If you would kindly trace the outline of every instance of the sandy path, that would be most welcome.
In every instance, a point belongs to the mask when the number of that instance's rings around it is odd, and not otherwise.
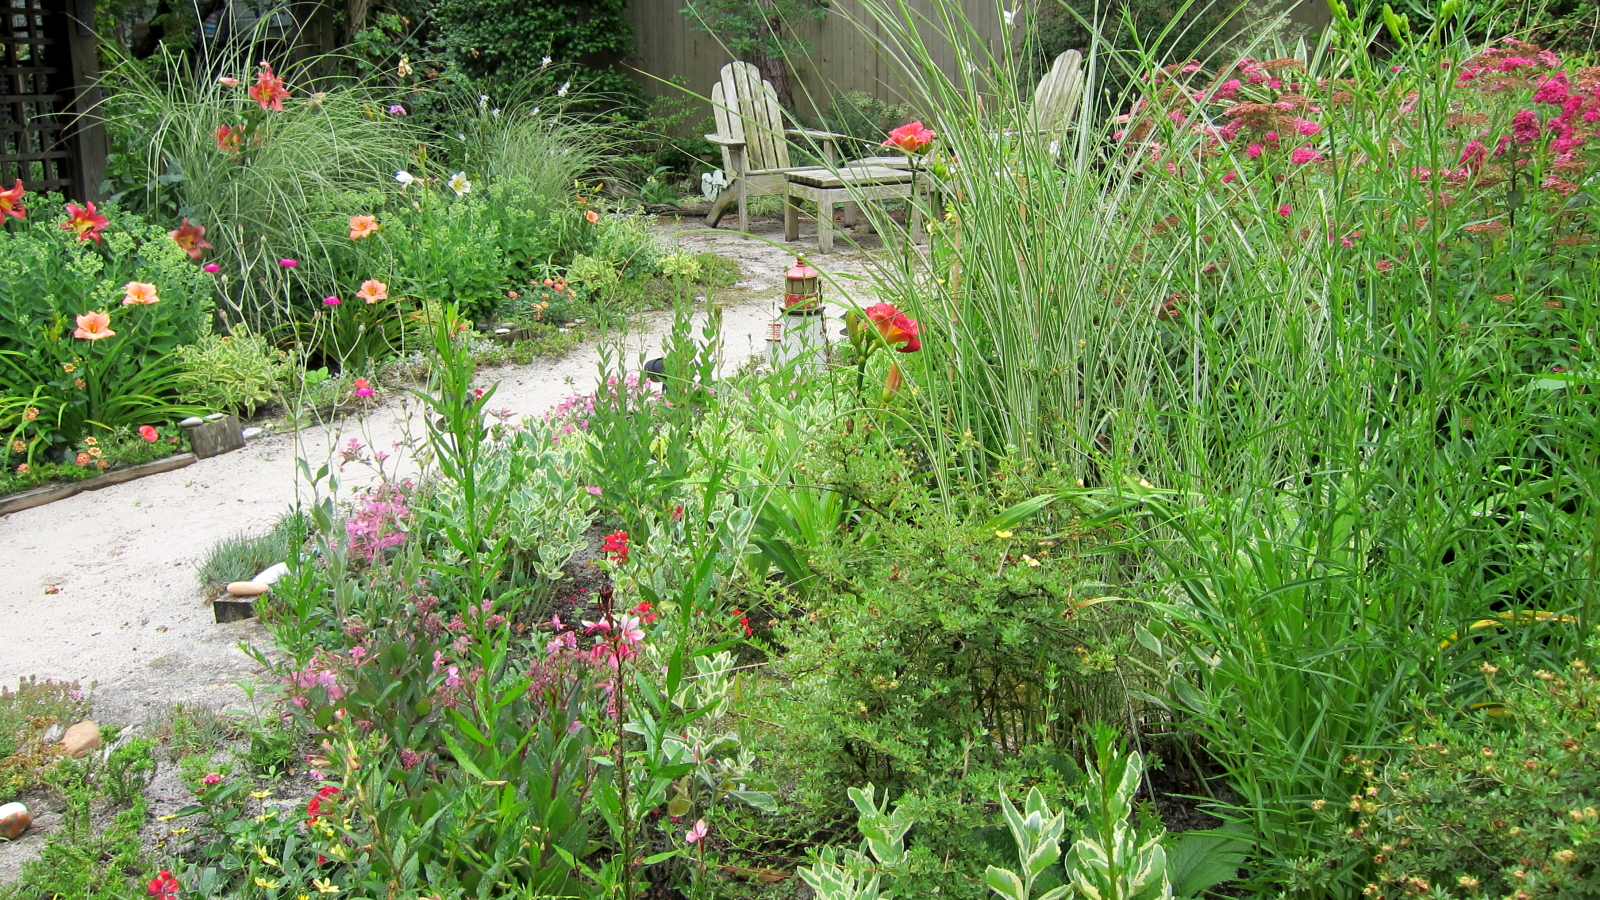
[[[351,437],[380,448],[421,430],[410,404],[392,401],[366,415],[319,428],[258,438],[244,449],[176,470],[0,518],[0,685],[30,675],[95,683],[99,719],[134,724],[152,710],[179,702],[231,707],[243,700],[237,683],[262,677],[255,663],[239,648],[240,642],[268,645],[269,637],[255,621],[218,626],[196,581],[194,569],[214,542],[243,530],[260,532],[295,501],[297,455],[309,459],[314,470]],[[753,353],[766,353],[765,334],[795,248],[814,249],[814,238],[786,248],[746,237],[667,224],[661,228],[691,251],[713,250],[739,261],[744,270],[741,296],[724,310],[725,366],[731,369]],[[563,359],[484,371],[479,381],[500,385],[491,405],[530,416],[595,383],[599,348],[590,344]],[[672,321],[669,314],[647,316],[626,339],[626,358],[632,366],[640,353],[655,354]],[[857,251],[812,259],[826,274],[862,275],[868,261]],[[757,237],[781,242],[781,222],[752,223]]]

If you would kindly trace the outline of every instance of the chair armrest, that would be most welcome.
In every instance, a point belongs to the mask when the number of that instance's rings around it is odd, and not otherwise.
[[[715,145],[727,147],[743,146],[748,142],[719,134],[706,134],[704,136],[707,141]]]
[[[829,141],[834,140],[845,139],[849,136],[826,131],[811,129],[785,129],[786,136],[795,137],[806,137],[820,141]]]

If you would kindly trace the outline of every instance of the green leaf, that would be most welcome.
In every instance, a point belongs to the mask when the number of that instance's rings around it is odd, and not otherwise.
[[[987,884],[993,892],[1008,900],[1027,900],[1022,880],[1014,873],[991,865],[986,870],[985,879]]]
[[[1002,511],[986,522],[983,527],[983,531],[1006,530],[1014,527],[1055,501],[1059,495],[1045,493],[1018,503]]]

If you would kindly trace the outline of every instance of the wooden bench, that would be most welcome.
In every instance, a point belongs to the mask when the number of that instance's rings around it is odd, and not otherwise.
[[[796,241],[799,237],[798,205],[802,200],[813,202],[818,206],[817,220],[819,253],[833,253],[833,212],[835,206],[854,202],[898,198],[910,200],[914,194],[913,175],[911,171],[880,166],[851,166],[834,171],[826,168],[797,169],[788,171],[785,210],[785,241]]]

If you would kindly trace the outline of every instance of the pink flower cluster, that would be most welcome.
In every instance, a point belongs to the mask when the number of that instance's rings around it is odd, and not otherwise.
[[[405,499],[410,483],[384,481],[359,500],[346,521],[347,549],[351,556],[366,562],[372,562],[384,550],[405,543],[406,527],[411,515]]]

